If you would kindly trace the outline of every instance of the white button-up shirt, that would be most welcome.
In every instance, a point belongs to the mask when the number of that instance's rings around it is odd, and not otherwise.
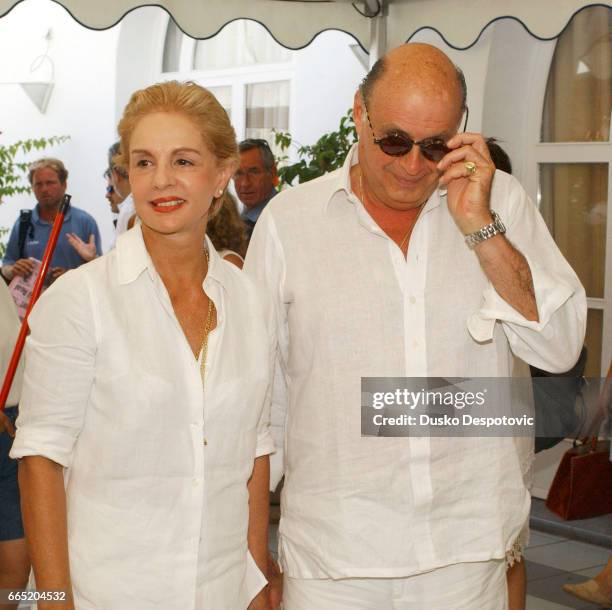
[[[554,371],[568,370],[577,359],[585,332],[586,304],[584,289],[554,243],[538,211],[514,178],[498,171],[493,183],[492,206],[507,226],[507,238],[525,255],[532,273],[540,321],[531,323],[498,296],[449,214],[444,195],[434,191],[414,226],[406,260],[399,248],[371,218],[350,188],[349,169],[358,159],[354,148],[341,170],[277,195],[262,213],[250,243],[245,270],[265,286],[270,298],[271,331],[277,335],[279,366],[275,381],[272,421],[284,427],[284,462],[274,464],[272,484],[285,474],[280,531],[280,551],[287,575],[300,578],[401,577],[455,563],[504,558],[528,518],[530,499],[525,480],[530,456],[517,449],[523,444],[512,438],[375,438],[361,436],[361,377],[493,377],[513,375],[513,354],[541,368]]]
[[[197,363],[174,312],[168,293],[145,248],[140,226],[120,236],[115,251],[62,276],[41,298],[30,318],[31,333],[26,348],[26,370],[17,434],[11,456],[43,455],[65,467],[70,567],[77,608],[124,610],[243,610],[265,581],[247,551],[248,501],[247,483],[256,457],[273,451],[266,397],[269,388],[270,342],[263,322],[261,305],[251,282],[236,267],[221,260],[209,240],[210,264],[203,286],[217,308],[217,326],[210,335],[204,388]]]

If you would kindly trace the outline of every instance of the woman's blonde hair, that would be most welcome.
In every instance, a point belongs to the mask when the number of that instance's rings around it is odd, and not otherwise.
[[[120,150],[113,161],[118,165],[129,169],[129,154],[131,137],[138,121],[147,115],[156,112],[172,112],[179,113],[189,118],[198,126],[204,142],[209,151],[215,156],[222,167],[235,166],[240,162],[235,132],[225,111],[211,92],[192,82],[170,81],[153,85],[133,93],[125,109],[118,126],[120,141]],[[223,195],[213,198],[209,218],[219,209]]]

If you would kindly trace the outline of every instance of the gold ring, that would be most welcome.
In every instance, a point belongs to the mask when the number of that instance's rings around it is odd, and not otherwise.
[[[466,161],[468,162],[465,162],[465,168],[468,172],[469,176],[470,175],[476,174],[477,168],[476,164],[470,161]]]

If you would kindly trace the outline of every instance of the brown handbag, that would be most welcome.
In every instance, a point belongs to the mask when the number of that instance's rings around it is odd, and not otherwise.
[[[564,454],[560,463],[546,499],[546,507],[564,520],[583,519],[612,513],[612,462],[610,462],[610,441],[599,441],[593,438],[582,445],[573,447]]]

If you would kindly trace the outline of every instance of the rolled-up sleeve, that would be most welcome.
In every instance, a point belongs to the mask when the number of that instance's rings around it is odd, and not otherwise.
[[[256,457],[272,454],[275,452],[275,446],[270,429],[270,415],[269,400],[267,399],[263,409],[258,423],[257,434]]]
[[[483,293],[482,306],[468,321],[468,330],[474,339],[481,342],[490,340],[493,336],[495,322],[501,322],[513,353],[530,364],[552,372],[563,372],[570,369],[578,358],[585,337],[587,308],[585,291],[578,278],[559,250],[539,212],[515,180],[506,183],[507,189],[505,193],[498,193],[496,197],[505,197],[509,204],[506,210],[507,238],[525,258],[530,268],[538,312],[538,321],[529,321],[502,299],[489,282]],[[492,207],[496,207],[495,198]]]
[[[31,333],[26,342],[24,380],[16,436],[10,457],[17,458],[35,455],[46,457],[66,467],[70,465],[73,448],[82,426],[94,377],[96,340],[90,287],[85,275],[75,271],[70,271],[58,279],[43,295],[33,310],[29,320]]]

